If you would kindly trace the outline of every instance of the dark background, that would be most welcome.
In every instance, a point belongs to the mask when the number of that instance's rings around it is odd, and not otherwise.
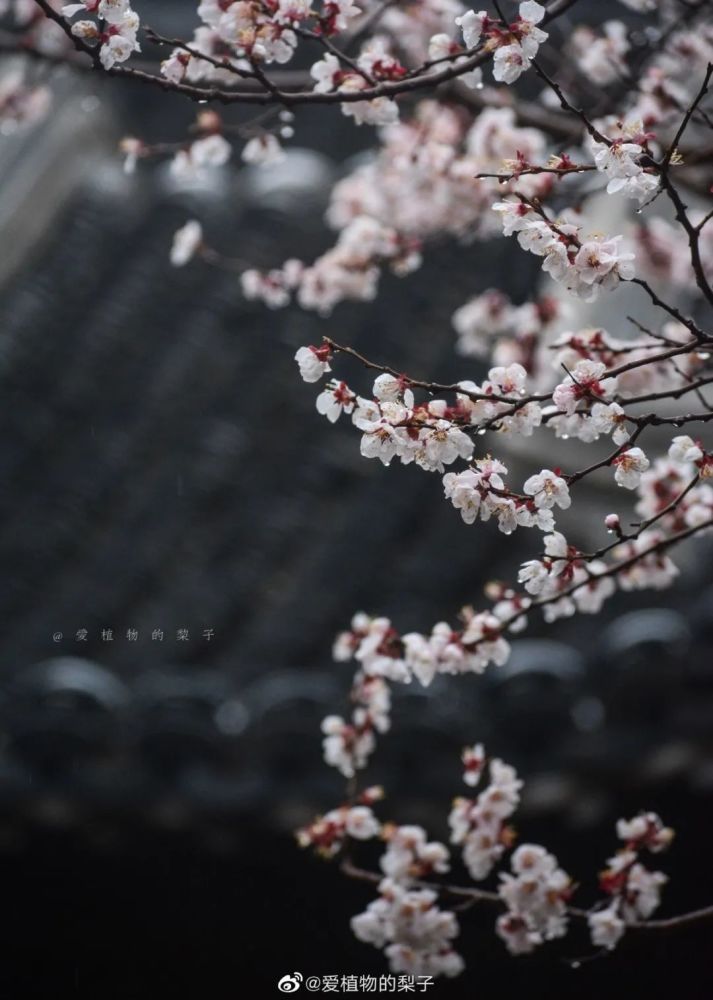
[[[321,764],[319,720],[345,708],[350,668],[330,663],[331,638],[358,608],[390,615],[401,630],[424,629],[479,596],[486,579],[511,577],[530,540],[505,540],[490,524],[467,528],[443,502],[439,477],[364,461],[350,426],[330,427],[314,410],[315,391],[298,378],[293,351],[327,333],[413,373],[447,380],[481,375],[477,366],[454,358],[450,314],[471,294],[498,283],[520,302],[533,286],[533,264],[504,243],[439,248],[416,276],[384,280],[384,294],[372,305],[340,306],[328,320],[244,303],[234,274],[197,264],[175,272],[166,260],[172,234],[189,216],[202,219],[209,242],[228,255],[271,266],[294,254],[311,259],[330,243],[321,218],[330,182],[372,138],[333,113],[299,116],[295,145],[313,152],[291,156],[269,182],[238,166],[191,192],[174,190],[161,167],[142,166],[134,179],[122,176],[115,143],[126,132],[157,142],[177,138],[195,111],[175,99],[58,74],[56,114],[38,130],[2,140],[0,210],[5,242],[0,301],[0,666],[0,868],[8,918],[0,977],[4,997],[60,991],[95,997],[168,997],[187,987],[206,996],[279,995],[274,985],[285,972],[356,974],[387,971],[379,953],[353,940],[347,922],[373,894],[295,847],[292,829],[341,800],[340,780]],[[662,916],[711,903],[710,816],[713,785],[710,545],[699,543],[682,560],[686,572],[673,593],[623,596],[601,616],[530,628],[503,669],[397,694],[393,733],[383,740],[372,774],[390,793],[381,815],[423,824],[443,839],[449,800],[460,792],[459,748],[478,739],[523,771],[529,789],[516,822],[522,839],[545,843],[581,885],[582,902],[594,899],[596,872],[614,848],[614,820],[643,808],[656,809],[679,833],[662,866],[670,875]],[[446,997],[615,995],[709,997],[711,990],[710,929],[629,937],[614,956],[595,960],[582,930],[531,958],[511,960],[492,931],[493,912],[464,914],[460,943],[469,971],[428,991]],[[570,529],[583,545],[618,496],[602,482],[581,500],[591,520]],[[178,7],[161,4],[153,20],[170,34]],[[371,384],[357,368],[342,369],[365,392]],[[542,456],[509,461],[517,476]],[[188,643],[174,640],[178,627],[191,630]]]

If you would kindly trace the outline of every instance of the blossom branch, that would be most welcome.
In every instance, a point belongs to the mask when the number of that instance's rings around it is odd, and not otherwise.
[[[629,930],[661,932],[677,931],[699,923],[713,921],[713,905],[669,917],[628,923]],[[432,889],[451,896],[464,898],[473,902],[494,905],[502,909],[504,905],[502,898],[497,892],[485,890],[474,887],[416,879],[413,884],[419,888]],[[340,863],[340,869],[347,877],[377,886],[383,879],[383,874],[360,867],[347,858]],[[568,915],[575,920],[586,921],[594,911],[568,905],[567,910]]]
[[[115,65],[108,69],[101,66],[98,48],[73,35],[68,21],[52,8],[48,0],[35,0],[45,15],[59,26],[77,50],[90,57],[95,67],[108,75],[132,79],[144,84],[158,87],[165,91],[171,91],[198,102],[262,104],[277,101],[285,105],[349,103],[375,100],[382,97],[391,98],[452,82],[480,67],[493,56],[489,50],[480,50],[435,72],[423,71],[399,80],[386,80],[360,90],[309,91],[289,90],[273,86],[268,93],[197,86],[171,80],[129,67]],[[553,21],[572,7],[577,0],[553,0],[546,9],[543,24]]]

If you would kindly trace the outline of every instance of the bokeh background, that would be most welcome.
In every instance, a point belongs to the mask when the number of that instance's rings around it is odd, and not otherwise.
[[[482,375],[476,363],[455,357],[450,315],[468,296],[496,284],[521,302],[533,288],[536,264],[503,241],[466,247],[440,246],[409,279],[386,278],[374,304],[340,306],[328,320],[290,309],[275,314],[243,300],[235,274],[197,263],[177,272],[167,262],[172,233],[190,217],[200,218],[210,244],[228,255],[270,267],[295,254],[309,260],[330,244],[322,218],[331,183],[370,147],[371,134],[351,128],[337,112],[301,113],[286,162],[264,171],[233,165],[193,188],[176,188],[164,163],[124,175],[116,144],[127,133],[159,143],[179,138],[196,111],[180,99],[61,71],[53,72],[54,113],[38,127],[0,136],[0,866],[7,918],[0,985],[7,998],[61,990],[101,998],[171,996],[187,986],[205,996],[271,996],[281,975],[385,972],[381,955],[352,939],[347,921],[371,899],[371,891],[295,848],[292,829],[341,800],[341,782],[321,764],[319,720],[345,707],[350,669],[330,662],[331,639],[357,609],[390,615],[401,630],[424,629],[480,596],[487,579],[508,578],[530,551],[527,538],[504,539],[490,524],[467,528],[442,499],[439,477],[362,460],[352,428],[328,425],[314,410],[315,392],[297,377],[294,351],[328,333],[410,373],[446,380]],[[546,842],[593,899],[596,872],[613,848],[616,816],[651,807],[678,829],[678,841],[662,864],[671,876],[662,915],[713,902],[710,838],[713,791],[713,586],[710,545],[699,542],[682,554],[683,576],[673,593],[624,596],[597,618],[534,627],[516,642],[510,664],[489,674],[397,693],[393,731],[376,757],[372,776],[390,792],[384,814],[423,824],[443,839],[449,800],[461,792],[459,751],[476,740],[521,769],[529,784],[517,825],[524,839]],[[470,972],[429,992],[444,996],[599,997],[604,989],[634,996],[711,996],[710,929],[626,940],[614,957],[594,960],[583,933],[528,959],[511,960],[492,932],[493,912],[474,911],[464,917],[461,944]],[[583,497],[578,522],[564,525],[583,546],[599,537],[600,517],[621,499],[602,478]],[[190,5],[156,0],[151,24],[169,35],[188,31]],[[548,441],[507,457],[516,478],[536,464]],[[342,371],[366,392],[365,374],[347,364]]]

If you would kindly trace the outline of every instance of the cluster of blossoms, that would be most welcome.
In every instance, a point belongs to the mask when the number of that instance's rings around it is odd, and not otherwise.
[[[459,402],[454,409],[441,399],[416,404],[411,390],[405,387],[408,382],[384,373],[374,382],[374,398],[370,400],[358,396],[343,382],[332,381],[317,398],[317,409],[333,422],[344,412],[350,414],[354,426],[362,432],[361,453],[366,458],[377,458],[388,466],[395,456],[404,464],[414,463],[428,471],[441,471],[458,458],[467,459],[472,456],[474,445],[470,437],[460,428],[471,426],[471,414],[468,405]],[[327,371],[328,360],[319,361],[320,352],[325,358],[324,348],[306,347],[299,350],[295,356],[305,381],[313,381]]]
[[[577,416],[586,414],[587,399],[591,403],[608,399],[615,394],[624,402],[631,400],[644,393],[681,389],[695,379],[707,366],[710,356],[707,350],[692,343],[690,330],[679,323],[672,322],[663,324],[661,335],[670,347],[688,346],[689,350],[674,359],[660,357],[661,340],[649,335],[635,341],[615,337],[605,330],[594,328],[562,333],[550,343],[553,369],[561,372],[563,367],[574,374],[580,388],[586,384],[592,372],[599,371],[600,375],[594,378],[591,391],[580,393],[581,405],[576,411]],[[569,434],[585,441],[597,440],[591,432],[591,425],[574,420],[570,425],[554,423],[555,428],[563,426]],[[615,377],[602,378],[603,369],[592,369],[591,364],[605,364],[607,372],[616,369],[624,359],[627,364]],[[576,399],[579,391],[570,378],[565,383]],[[578,371],[576,366],[583,361],[591,363]],[[567,416],[572,417],[572,407],[567,406]]]
[[[501,619],[490,613],[475,614],[465,609],[463,629],[455,630],[445,622],[437,623],[428,636],[417,633],[399,634],[388,618],[371,618],[362,612],[354,616],[350,630],[339,634],[333,649],[334,657],[338,663],[354,659],[360,664],[360,671],[369,679],[409,683],[414,676],[423,686],[429,686],[437,674],[481,673],[490,662],[504,663],[509,654],[509,646],[501,635]]]
[[[452,944],[460,929],[454,914],[438,907],[440,886],[433,879],[450,871],[450,853],[444,844],[430,839],[420,825],[381,824],[370,808],[384,795],[380,787],[369,787],[355,799],[319,817],[296,833],[300,846],[311,847],[325,859],[339,855],[350,842],[380,838],[386,845],[379,862],[381,874],[368,877],[378,883],[378,897],[350,922],[356,938],[384,951],[393,972],[450,977],[458,975],[465,966]],[[565,936],[570,922],[569,903],[575,888],[568,874],[560,867],[555,856],[538,844],[521,844],[509,858],[509,870],[498,873],[497,892],[480,894],[503,908],[494,929],[512,955],[528,954],[544,943]],[[616,833],[624,845],[599,876],[600,887],[610,899],[605,905],[598,904],[585,914],[593,945],[613,950],[628,926],[647,920],[659,906],[660,891],[667,878],[662,873],[648,871],[638,858],[642,851],[657,853],[669,847],[674,835],[654,813],[644,813],[629,820],[619,819]],[[455,798],[449,817],[450,841],[461,848],[463,862],[471,878],[478,883],[488,878],[514,844],[515,830],[507,823],[518,807],[523,784],[513,767],[496,758],[488,762],[489,781],[475,799]],[[481,782],[487,763],[482,743],[463,750],[464,782],[472,788]],[[454,890],[467,895],[467,888]]]
[[[573,351],[571,344],[591,343],[594,338],[573,338],[568,334],[566,338],[566,349],[558,354],[559,363],[568,371],[566,378],[555,387],[552,396],[555,409],[548,411],[548,425],[558,437],[573,437],[589,443],[596,440],[602,435],[611,435],[615,444],[621,445],[630,439],[625,412],[621,405],[610,400],[617,386],[615,378],[603,377],[607,369],[604,361],[578,360],[569,368],[567,363],[572,361],[571,352],[576,356],[576,345]],[[593,332],[595,337],[602,332]],[[600,336],[599,343],[605,339]]]
[[[346,412],[362,433],[361,452],[366,457],[379,457],[387,466],[394,457],[436,472],[460,458],[470,463],[465,470],[443,475],[444,493],[468,524],[493,519],[506,535],[523,525],[544,531],[544,556],[523,562],[517,577],[525,592],[491,586],[492,610],[466,614],[463,632],[454,633],[448,625],[438,624],[429,637],[414,633],[400,638],[386,618],[358,627],[343,647],[347,658],[354,654],[368,673],[395,681],[409,681],[413,676],[428,684],[437,672],[480,671],[491,662],[503,663],[510,651],[502,632],[524,628],[534,599],[548,623],[579,612],[594,615],[617,590],[667,587],[678,571],[666,552],[666,539],[687,528],[706,529],[713,518],[713,490],[703,481],[710,477],[713,465],[705,450],[686,436],[675,437],[668,462],[657,461],[653,469],[646,453],[631,439],[637,422],[616,399],[637,399],[633,393],[667,378],[650,359],[650,343],[628,345],[650,375],[627,378],[637,365],[619,374],[606,366],[619,356],[618,342],[599,329],[564,335],[557,341],[557,360],[567,369],[564,379],[550,392],[552,405],[542,408],[538,400],[524,397],[526,372],[518,363],[494,368],[482,384],[458,383],[454,406],[437,399],[417,405],[408,378],[385,373],[375,379],[373,400],[362,399],[344,381],[332,380],[317,398],[317,410],[333,422]],[[640,530],[625,537],[617,520],[607,519],[607,528],[619,534],[620,541],[604,548],[602,554],[612,551],[612,561],[582,553],[555,529],[555,511],[571,507],[570,483],[580,476],[566,476],[558,469],[543,469],[527,478],[519,494],[506,486],[507,467],[495,457],[473,458],[473,440],[466,432],[494,427],[526,436],[543,421],[560,437],[576,437],[587,442],[609,435],[617,449],[606,461],[618,486],[637,492]],[[302,347],[295,356],[304,379],[313,383],[330,371],[334,348],[328,340],[322,347]],[[674,374],[684,380],[691,377],[683,368]],[[688,359],[691,372],[698,362]]]
[[[408,379],[385,373],[375,379],[372,400],[360,397],[343,381],[331,381],[317,399],[317,409],[334,423],[343,412],[350,414],[354,426],[362,432],[361,453],[364,457],[378,458],[387,466],[396,456],[404,465],[413,462],[428,471],[442,471],[458,458],[471,459],[474,446],[466,431],[482,430],[495,424],[504,433],[531,435],[543,418],[538,402],[523,399],[527,374],[520,364],[491,368],[487,379],[480,385],[467,381],[459,383],[454,405],[438,398],[416,404]],[[328,341],[321,347],[301,347],[295,355],[304,381],[315,382],[330,370],[332,352]],[[556,503],[562,507],[568,506],[562,492],[550,494],[533,484],[526,491],[533,499],[521,498],[520,523],[537,523],[537,510],[549,510]],[[493,504],[508,498],[499,474],[508,472],[501,464],[480,460],[474,473],[493,496]],[[459,483],[448,479],[444,483],[448,496]],[[480,514],[485,520],[489,514],[484,511]]]
[[[336,768],[347,778],[353,778],[357,771],[364,768],[376,747],[376,733],[386,733],[390,727],[391,696],[389,687],[383,677],[357,670],[352,686],[351,699],[354,706],[350,722],[337,715],[327,716],[322,723],[324,759],[327,764]]]
[[[569,41],[568,50],[580,71],[591,81],[601,86],[607,86],[625,77],[627,73],[627,66],[625,58],[631,47],[629,42],[627,29],[622,21],[613,20],[603,23],[601,33],[587,26],[579,26],[573,31]]]
[[[512,109],[486,109],[477,116],[469,132],[464,132],[462,116],[426,100],[417,105],[411,122],[394,123],[383,130],[379,155],[335,186],[328,216],[330,223],[340,229],[362,214],[388,223],[395,232],[420,241],[443,232],[484,238],[492,232],[485,209],[497,182],[478,178],[482,172],[537,162],[545,153],[545,137],[535,129],[515,128]],[[562,227],[535,220],[523,206],[517,209],[528,217],[520,240],[526,248],[544,257],[544,271],[577,295],[591,301],[601,289],[613,288],[619,280],[633,277],[632,254],[620,250],[621,236],[607,240],[596,236],[581,245],[577,225],[566,217]],[[651,134],[644,130],[661,118],[638,106],[619,124],[613,120],[601,124],[614,139],[590,145],[596,168],[606,176],[608,193],[620,192],[640,202],[649,201],[658,188],[658,177],[649,162]],[[542,197],[552,189],[553,177],[546,172],[517,176],[515,190],[529,200]],[[680,283],[692,281],[691,269],[680,252],[667,255]],[[709,245],[712,271],[713,263],[713,229],[702,232],[703,258]],[[351,297],[349,285],[336,281],[335,299]],[[286,303],[290,296],[278,293],[271,297],[265,289],[270,302]],[[681,48],[691,43],[691,33],[684,33],[675,44]],[[713,50],[697,45],[696,54],[700,62]],[[286,286],[276,270],[270,276],[280,290]],[[312,308],[309,295],[300,300],[303,307]],[[679,235],[677,248],[685,248],[685,236]],[[505,232],[519,231],[519,223]],[[356,297],[365,297],[361,286]],[[408,273],[410,267],[396,272]]]
[[[243,292],[248,299],[262,301],[271,308],[285,307],[294,295],[301,307],[328,315],[337,303],[345,299],[363,301],[371,300],[376,296],[381,265],[387,264],[396,274],[406,274],[420,265],[419,244],[415,240],[402,238],[398,232],[369,217],[359,217],[343,229],[335,246],[319,258],[309,267],[296,260],[287,261],[282,268],[263,273],[253,269],[246,270],[241,277]]]
[[[649,142],[653,137],[653,133],[643,132],[641,124],[637,123],[624,130],[624,135],[607,143],[599,142],[592,142],[595,163],[597,170],[605,174],[608,179],[607,194],[621,193],[628,197],[636,200],[641,204],[651,198],[659,187],[659,178],[651,166],[652,156],[648,146]]]
[[[380,867],[386,877],[400,882],[416,879],[424,879],[435,873],[440,874],[448,872],[450,867],[449,852],[444,845],[436,841],[428,841],[426,833],[420,826],[386,826],[384,833],[387,847],[380,860]]]
[[[488,51],[493,51],[493,76],[496,81],[511,85],[529,68],[541,45],[549,36],[537,26],[545,16],[545,8],[534,0],[527,0],[519,4],[519,16],[507,26],[484,11],[476,12],[470,9],[456,19],[456,24],[461,28],[466,49],[473,50],[482,43]]]
[[[694,29],[688,28],[672,32],[662,48],[644,69],[630,97],[631,103],[624,114],[617,117],[626,121],[644,123],[647,128],[655,127],[659,130],[674,127],[680,120],[682,112],[690,104],[713,57],[713,26],[708,18],[704,18]]]
[[[617,573],[617,585],[624,591],[642,590],[646,589],[659,590],[668,588],[679,574],[678,568],[669,556],[658,547],[665,542],[667,534],[659,527],[643,532],[635,539],[616,547],[613,551],[614,558],[625,564]]]
[[[489,763],[489,783],[479,794],[475,800],[459,797],[455,799],[449,816],[450,842],[461,847],[463,861],[473,881],[481,881],[488,877],[514,838],[514,831],[506,822],[516,810],[519,803],[522,784],[513,768],[498,759],[492,759]],[[465,767],[464,781],[471,787],[478,785],[485,761],[483,746],[479,744],[472,748],[467,748],[463,756]]]
[[[653,280],[660,281],[675,289],[691,291],[696,287],[695,275],[690,265],[689,249],[687,236],[680,228],[660,217],[655,217],[637,227],[634,233],[643,273]],[[702,269],[713,280],[713,229],[708,226],[700,231],[699,245]],[[693,225],[700,225],[704,217],[702,212],[691,211],[691,220]]]
[[[473,523],[478,515],[483,522],[495,517],[500,531],[510,535],[517,526],[536,527],[543,531],[550,531],[554,526],[553,507],[567,509],[571,503],[568,485],[558,472],[545,469],[525,481],[523,496],[511,494],[506,490],[502,475],[508,472],[503,464],[491,458],[475,461],[472,468],[462,473],[449,473],[444,478],[445,495],[460,512],[465,523]]]
[[[315,81],[314,90],[319,93],[327,93],[334,90],[350,93],[359,92],[373,86],[378,82],[400,80],[408,71],[392,53],[389,39],[383,36],[374,36],[363,45],[355,64],[357,70],[345,70],[337,57],[329,52],[311,67],[310,74]],[[341,106],[342,114],[352,118],[357,125],[363,124],[385,126],[393,124],[400,117],[396,101],[383,96],[369,100],[344,102]]]
[[[578,219],[565,211],[560,225],[536,216],[530,204],[551,193],[557,181],[551,172],[524,169],[547,158],[548,143],[543,130],[518,127],[511,108],[486,108],[471,120],[453,108],[426,99],[414,106],[410,120],[398,122],[395,100],[385,96],[369,100],[343,102],[343,111],[356,120],[381,124],[379,152],[334,187],[327,219],[342,232],[356,220],[368,218],[375,227],[388,230],[395,249],[383,256],[370,250],[368,235],[359,247],[351,234],[311,266],[295,260],[265,273],[249,269],[243,281],[246,294],[276,308],[289,304],[294,294],[301,307],[327,313],[342,299],[367,300],[374,296],[380,268],[386,263],[398,274],[407,274],[420,264],[419,244],[444,233],[467,238],[486,238],[494,232],[488,211],[499,181],[482,176],[489,171],[513,171],[504,192],[527,200],[522,204],[500,201],[497,209],[516,218],[505,223],[505,233],[517,233],[523,247],[543,257],[543,271],[586,301],[634,276],[633,255],[621,249],[622,237],[581,239]],[[660,185],[650,146],[652,124],[665,131],[690,98],[693,74],[682,75],[683,54],[702,72],[713,54],[712,34],[705,25],[698,36],[686,30],[673,35],[664,52],[649,66],[626,114],[596,122],[602,140],[582,144],[606,179],[608,193],[620,192],[640,203],[649,202]],[[407,70],[392,52],[410,48],[402,39],[406,19],[421,38],[412,47],[423,55],[423,28],[451,15],[470,27],[469,41],[493,52],[496,61],[511,48],[509,30],[483,13],[463,12],[457,4],[427,3],[417,17],[389,10],[381,23],[383,33],[366,40],[355,62],[346,65],[331,51],[311,67],[316,91],[357,90],[402,78]],[[665,257],[675,282],[692,284],[692,271],[684,253],[686,236],[660,218],[637,231],[645,267],[653,253],[660,267],[662,233],[673,232],[678,242]],[[211,137],[207,159],[201,146],[178,157],[177,173],[226,161],[228,144]],[[278,139],[268,132],[251,139],[242,155],[249,162],[270,162],[282,155]],[[466,56],[442,31],[427,42],[431,60],[465,60]],[[537,37],[538,4],[523,4],[518,20],[528,45]],[[315,14],[306,7],[281,11],[281,4],[270,16],[278,26]],[[713,263],[713,226],[701,231],[701,257]],[[234,3],[221,13],[204,11],[205,32],[214,32],[214,21],[245,5]],[[181,49],[173,55],[188,78],[197,59]],[[526,351],[529,331],[525,330],[523,348],[509,358],[529,366]],[[617,21],[605,25],[607,39],[623,38]],[[566,154],[559,154],[550,163],[577,169]],[[472,84],[479,72],[476,66],[462,80]],[[203,61],[214,76],[227,72]],[[251,61],[243,59],[238,68],[249,73]],[[212,57],[228,58],[213,46]],[[231,47],[230,35],[220,45]]]
[[[25,70],[19,69],[0,77],[0,119],[5,135],[14,127],[33,125],[45,116],[51,104],[51,96],[48,88],[30,81]]]
[[[60,29],[55,22],[44,16],[35,0],[0,0],[0,15],[15,37],[22,40],[18,51],[25,47],[34,52],[53,59],[65,56],[70,47],[67,37]],[[60,13],[62,6],[62,0],[48,0],[49,5],[56,13]]]
[[[201,0],[197,13],[203,24],[195,32],[190,52],[177,48],[162,65],[162,71],[167,78],[175,82],[209,79],[217,83],[230,79],[231,70],[243,70],[247,75],[254,64],[288,63],[297,49],[299,31],[310,21],[326,36],[345,30],[362,11],[349,0],[327,0],[318,11],[313,10],[308,0],[278,0],[263,4],[250,3],[243,0]],[[216,58],[220,61],[217,68],[213,62]]]
[[[514,852],[510,861],[512,873],[500,873],[499,895],[508,909],[497,919],[496,932],[504,942],[509,952],[514,955],[529,953],[546,941],[562,937],[568,932],[567,903],[572,893],[571,878],[558,865],[557,859],[542,846],[522,843]]]
[[[128,0],[83,0],[83,2],[68,4],[62,8],[62,14],[66,17],[71,18],[80,13],[94,15],[102,24],[89,20],[75,21],[72,26],[72,34],[82,40],[99,43],[99,57],[104,68],[110,70],[115,64],[127,61],[133,53],[140,50],[137,38],[140,23],[138,15],[131,8]]]
[[[357,938],[384,951],[392,971],[420,975],[453,977],[463,971],[464,962],[453,948],[452,942],[460,930],[454,914],[437,907],[438,891],[413,886],[414,881],[449,871],[449,852],[443,844],[428,840],[425,831],[419,826],[397,826],[392,824],[384,827],[381,834],[388,845],[379,863],[384,876],[378,886],[379,895],[364,912],[352,918],[351,927]]]
[[[705,481],[713,477],[713,457],[704,451],[699,442],[695,442],[687,435],[674,437],[667,458],[658,458],[650,469],[643,474],[638,489],[638,500],[635,512],[644,520],[656,520],[669,531],[675,531],[704,524],[710,517],[713,510],[713,488]]]
[[[516,159],[518,152],[533,162],[545,157],[548,142],[540,130],[519,126],[512,108],[486,108],[470,121],[455,109],[431,100],[421,100],[414,106],[411,117],[381,130],[379,151],[334,186],[327,216],[329,222],[335,229],[343,229],[355,216],[364,215],[381,220],[403,234],[425,240],[446,234],[469,240],[493,236],[498,229],[488,210],[500,186],[497,179],[480,179],[477,174],[497,171],[504,161]],[[542,175],[521,177],[517,188],[530,197],[543,196],[552,186],[552,177]]]
[[[364,912],[354,917],[351,922],[352,931],[359,940],[384,950],[392,972],[421,975],[453,977],[461,973],[464,967],[463,958],[454,950],[452,942],[459,932],[457,920],[454,913],[438,908],[438,893],[430,889],[419,889],[386,877],[379,883],[379,897],[370,903]]]
[[[246,164],[267,165],[284,156],[279,139],[290,137],[293,103],[334,103],[354,124],[377,126],[378,146],[333,188],[326,219],[337,233],[335,244],[311,264],[294,258],[271,270],[244,269],[240,280],[245,297],[278,309],[293,302],[327,316],[339,302],[373,300],[384,268],[405,276],[420,266],[423,245],[443,238],[489,240],[499,227],[542,261],[544,275],[586,302],[635,279],[669,322],[633,341],[597,328],[560,332],[566,307],[547,293],[518,306],[493,289],[471,299],[453,315],[460,354],[487,360],[487,377],[443,387],[384,371],[366,399],[337,377],[325,384],[316,399],[317,411],[333,423],[346,413],[361,435],[361,454],[388,464],[395,459],[442,475],[445,495],[466,523],[493,520],[506,535],[523,525],[545,533],[537,556],[520,565],[517,589],[497,582],[486,585],[487,610],[463,609],[458,629],[440,621],[427,633],[399,634],[389,619],[358,614],[335,642],[335,659],[357,661],[349,716],[331,715],[322,721],[324,760],[351,782],[348,800],[299,831],[299,842],[333,858],[353,841],[384,839],[378,898],[352,922],[357,937],[385,950],[393,971],[451,976],[464,966],[452,943],[459,930],[454,914],[438,907],[439,889],[423,882],[449,871],[449,850],[419,827],[382,825],[372,810],[381,790],[352,788],[390,724],[391,683],[431,683],[440,674],[478,673],[508,660],[508,633],[521,631],[536,608],[548,622],[579,612],[595,614],[616,590],[667,587],[678,571],[667,553],[672,542],[713,527],[713,458],[703,443],[683,433],[673,437],[666,457],[649,458],[639,443],[650,425],[707,421],[711,408],[700,388],[708,383],[710,337],[683,314],[695,315],[689,294],[697,289],[713,301],[713,214],[677,204],[674,167],[696,185],[696,140],[687,133],[711,121],[701,83],[713,58],[713,25],[676,23],[656,0],[622,0],[634,12],[662,11],[661,30],[635,37],[620,20],[573,29],[564,48],[578,68],[565,85],[575,104],[534,60],[547,35],[538,25],[556,18],[559,6],[524,0],[511,23],[453,0],[381,5],[380,0],[266,0],[200,0],[194,39],[179,44],[161,64],[162,86],[200,98],[226,86],[231,96],[275,105],[253,122],[228,127],[215,112],[203,111],[170,164],[175,179],[190,183],[229,162],[231,129],[248,139],[241,155]],[[526,843],[515,850],[493,893],[475,889],[503,909],[495,928],[511,954],[525,953],[568,930],[572,883],[546,848]],[[488,776],[475,798],[456,798],[449,816],[451,835],[473,880],[487,879],[511,848],[522,783],[514,770],[476,745],[464,751],[465,784],[474,789]],[[654,913],[665,877],[644,867],[639,855],[668,847],[672,834],[653,813],[617,824],[623,845],[599,880],[608,900],[587,914],[593,945],[611,950],[626,929]],[[491,455],[475,456],[477,435],[492,431],[525,438],[545,431],[588,444],[609,437],[616,451],[580,472],[567,475],[548,457],[516,493],[506,482],[507,466]],[[637,522],[627,534],[616,513],[604,519],[613,541],[590,554],[580,550],[555,528],[555,516],[571,507],[573,486],[592,471],[606,468],[612,482],[634,493]],[[86,0],[62,7],[63,16],[93,15],[66,27],[84,53],[89,47],[107,71],[138,51],[139,19],[126,0]],[[589,196],[605,188],[648,209],[658,194],[671,199],[679,227],[656,217],[634,228],[639,269],[672,287],[675,305],[668,305],[636,275],[622,236],[589,235]],[[503,91],[482,89],[482,65],[491,58],[494,81],[512,84],[532,65],[548,86],[536,99],[502,107]],[[0,117],[19,122],[37,117],[44,95],[7,80],[0,90]],[[217,260],[195,219],[174,234],[172,264]],[[331,372],[336,346],[327,340],[295,354],[303,379],[314,384]],[[705,411],[681,418],[634,409],[643,402],[675,399],[695,390]],[[54,51],[41,36],[32,0],[14,0],[10,5],[34,54]],[[264,68],[291,62],[300,41],[319,46],[321,58],[300,60],[309,82],[301,93],[278,68],[268,77]],[[611,106],[591,123],[578,105],[593,105],[580,76],[611,91]],[[448,82],[448,99],[412,100],[408,94],[429,83]],[[122,143],[128,170],[153,151],[137,139]],[[645,50],[637,80],[630,76],[629,58],[635,44]]]
[[[622,236],[604,238],[594,234],[582,240],[580,227],[570,212],[564,214],[562,219],[554,222],[532,207],[528,201],[517,198],[510,198],[493,204],[493,209],[501,215],[504,234],[508,236],[515,234],[522,248],[542,258],[542,269],[555,281],[565,286],[570,293],[587,301],[593,301],[601,291],[611,291],[622,280],[630,280],[634,275],[634,254],[621,249]]]
[[[576,612],[594,614],[599,612],[605,600],[615,592],[616,585],[612,576],[608,575],[609,566],[601,560],[585,560],[560,532],[556,532],[544,537],[544,555],[541,559],[528,560],[522,564],[517,578],[529,594],[538,598],[546,621],[552,622],[562,617],[569,617]]]
[[[550,360],[545,345],[549,335],[564,315],[563,304],[550,296],[543,296],[534,301],[515,306],[506,295],[496,289],[489,289],[465,303],[453,314],[452,323],[458,338],[456,346],[458,353],[468,357],[491,358],[496,365],[506,367],[514,363],[520,364],[529,375],[537,378],[543,367],[549,367]]]
[[[383,797],[383,789],[379,786],[371,786],[363,791],[358,797],[357,804],[345,804],[317,818],[311,823],[297,831],[296,835],[298,843],[301,847],[312,847],[317,853],[326,858],[333,857],[342,849],[348,839],[363,840],[373,839],[381,834],[382,828],[371,807]]]
[[[621,818],[617,824],[617,835],[626,845],[607,861],[607,867],[600,875],[600,886],[610,899],[606,905],[589,913],[588,922],[593,945],[613,951],[625,932],[627,926],[648,919],[659,906],[661,887],[668,881],[664,873],[650,871],[638,860],[641,852],[659,853],[669,848],[674,836],[673,830],[664,826],[657,814],[649,812],[641,814],[628,821]]]
[[[491,236],[497,228],[488,209],[499,186],[497,180],[477,180],[477,173],[496,168],[519,152],[535,160],[545,153],[544,137],[537,130],[517,127],[512,109],[488,109],[478,116],[470,129],[463,129],[463,117],[431,100],[417,104],[412,121],[390,124],[381,131],[382,148],[377,158],[365,163],[333,187],[327,219],[339,233],[335,246],[309,265],[295,259],[265,273],[249,268],[242,276],[243,291],[248,299],[259,299],[271,308],[283,308],[294,298],[302,308],[328,314],[341,301],[369,301],[376,296],[381,269],[385,266],[399,276],[406,276],[420,266],[422,242],[445,231],[458,237]],[[543,196],[553,183],[549,176],[522,176],[517,188],[531,197]],[[363,102],[351,102],[347,107],[360,108]]]

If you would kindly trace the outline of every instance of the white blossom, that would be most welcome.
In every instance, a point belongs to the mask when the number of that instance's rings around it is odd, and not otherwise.
[[[301,377],[307,382],[316,382],[327,372],[331,370],[328,360],[329,352],[322,349],[309,346],[299,348],[295,355],[295,359],[299,366]]]
[[[614,903],[604,909],[589,914],[587,920],[593,946],[611,950],[615,949],[626,929],[625,923],[618,914],[618,905]]]
[[[202,226],[197,220],[190,220],[174,234],[170,255],[171,264],[175,267],[181,267],[185,265],[194,257],[201,247],[203,239]]]
[[[615,467],[615,479],[618,485],[628,489],[637,489],[641,480],[641,475],[650,467],[650,462],[641,448],[633,447],[625,450],[612,461]]]
[[[700,461],[703,457],[704,453],[699,444],[693,441],[692,437],[685,435],[682,435],[674,437],[668,451],[669,458],[674,462],[683,465]]]
[[[530,477],[524,484],[524,492],[532,496],[537,507],[551,508],[556,505],[562,509],[568,509],[571,505],[571,499],[566,481],[559,475],[550,470],[544,469],[539,473]]]
[[[483,26],[489,19],[487,12],[481,11],[477,13],[471,9],[455,18],[455,23],[462,31],[464,44],[467,49],[475,48],[481,38]]]

